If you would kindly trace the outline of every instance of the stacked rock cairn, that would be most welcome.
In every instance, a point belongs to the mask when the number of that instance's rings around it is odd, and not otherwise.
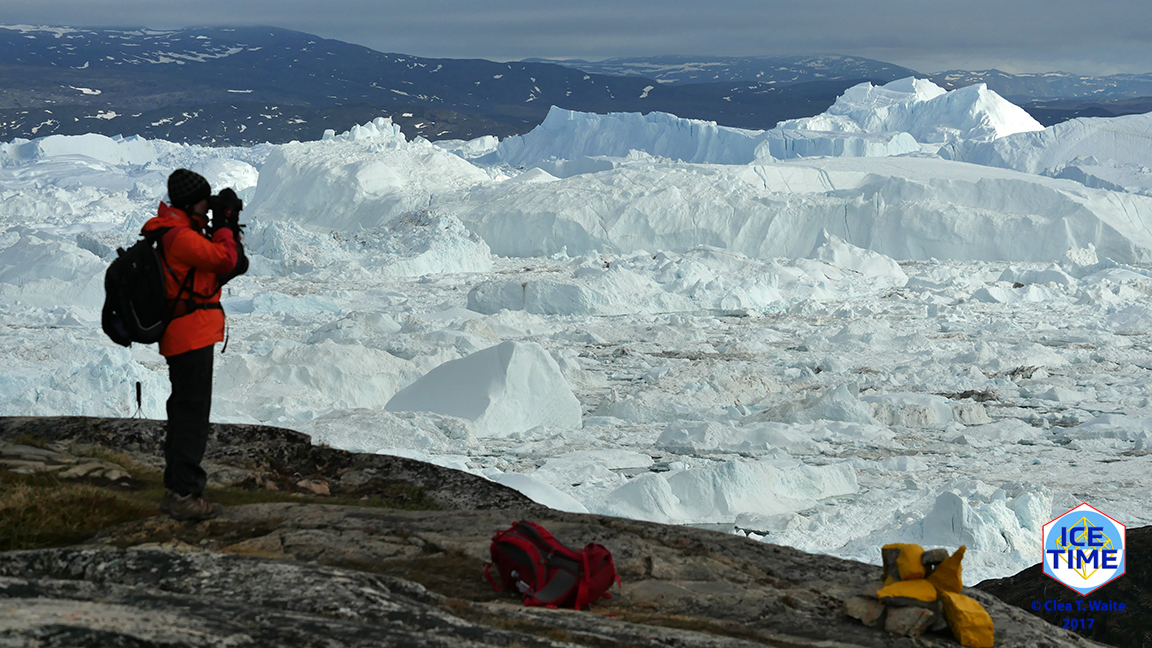
[[[889,544],[882,548],[884,582],[866,594],[849,599],[845,604],[845,613],[872,627],[884,627],[887,632],[916,638],[927,632],[942,632],[950,629],[957,641],[966,648],[992,648],[994,644],[994,629],[992,619],[978,601],[962,593],[961,564],[966,548],[962,546],[951,555],[943,548],[926,551],[916,544]]]

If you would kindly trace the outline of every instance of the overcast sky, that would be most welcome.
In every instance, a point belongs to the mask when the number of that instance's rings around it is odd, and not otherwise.
[[[1152,0],[717,0],[708,4],[700,0],[413,0],[405,2],[345,0],[0,0],[0,23],[111,27],[148,27],[162,29],[196,26],[272,25],[362,45],[382,51],[428,57],[515,60],[532,57],[600,59],[663,54],[718,55],[848,54],[883,60],[926,72],[996,68],[1012,72],[1065,71],[1086,74],[1152,71]]]

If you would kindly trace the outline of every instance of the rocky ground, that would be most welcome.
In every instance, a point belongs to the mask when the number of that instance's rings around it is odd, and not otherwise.
[[[913,640],[866,626],[844,614],[844,602],[876,585],[879,568],[710,531],[548,510],[510,490],[479,477],[402,458],[355,454],[311,445],[306,435],[265,426],[216,426],[206,463],[219,485],[282,494],[284,500],[228,507],[222,518],[202,523],[178,523],[163,517],[143,517],[104,528],[82,544],[0,553],[0,646],[475,646],[730,646],[831,647],[957,646],[949,633],[928,633]],[[595,541],[612,550],[623,587],[585,612],[528,608],[491,588],[483,576],[491,535],[520,519],[536,520],[572,547]],[[142,465],[158,467],[161,422],[78,418],[0,418],[0,471],[54,473],[63,481],[82,481],[111,489],[142,488],[132,471],[81,450],[98,446],[114,449]],[[996,646],[1066,648],[1099,645],[1052,625],[985,592],[968,590],[990,613],[996,625]],[[325,504],[383,497],[408,509]]]

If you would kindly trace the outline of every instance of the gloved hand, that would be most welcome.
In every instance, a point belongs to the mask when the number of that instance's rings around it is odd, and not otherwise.
[[[210,228],[213,235],[218,229],[225,228],[231,229],[236,239],[239,240],[241,232],[241,226],[238,220],[240,212],[243,208],[243,203],[232,188],[226,188],[220,191],[218,195],[209,198],[212,215],[212,219]]]

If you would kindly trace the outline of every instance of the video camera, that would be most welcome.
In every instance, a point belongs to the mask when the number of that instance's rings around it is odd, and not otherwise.
[[[209,209],[214,213],[230,210],[237,215],[243,208],[243,201],[238,196],[233,189],[229,188],[222,189],[218,194],[209,196]]]
[[[238,223],[239,214],[243,208],[243,202],[231,187],[221,190],[218,194],[209,196],[208,201],[212,216],[210,229],[214,231],[221,228],[231,228],[238,240],[243,226]]]

